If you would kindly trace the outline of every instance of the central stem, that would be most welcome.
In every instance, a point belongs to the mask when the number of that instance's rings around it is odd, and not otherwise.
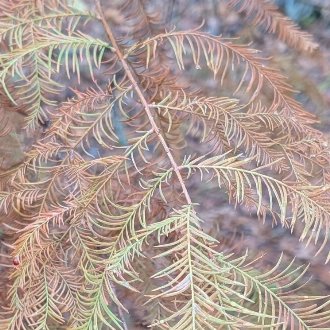
[[[123,66],[123,68],[128,78],[131,82],[143,106],[153,130],[157,136],[164,150],[168,157],[174,172],[175,172],[181,186],[184,195],[188,205],[192,205],[192,202],[179,169],[179,167],[176,163],[172,154],[164,138],[161,134],[159,129],[152,114],[152,112],[147,101],[134,76],[134,71],[130,67],[126,61],[108,24],[106,20],[99,0],[95,0],[96,7],[102,23],[104,27],[106,33],[112,45],[115,49],[115,52]]]

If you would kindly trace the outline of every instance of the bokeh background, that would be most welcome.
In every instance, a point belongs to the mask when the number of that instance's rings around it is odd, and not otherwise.
[[[160,8],[167,29],[175,27],[179,30],[195,28],[204,21],[203,29],[213,34],[228,37],[238,37],[238,42],[246,44],[252,42],[251,47],[262,51],[262,57],[269,58],[268,65],[281,70],[288,78],[290,83],[298,92],[295,96],[308,111],[317,115],[320,120],[316,127],[324,132],[330,141],[330,0],[277,0],[276,2],[282,12],[291,18],[305,30],[311,33],[319,44],[319,50],[312,54],[303,54],[291,49],[272,35],[265,33],[261,28],[257,28],[244,19],[244,15],[236,13],[227,7],[224,1],[218,0],[157,0],[149,2],[151,7]],[[311,243],[307,248],[300,242],[297,233],[292,234],[279,226],[272,226],[271,220],[262,225],[255,215],[242,208],[228,205],[226,195],[215,186],[208,184],[201,185],[198,181],[190,183],[190,189],[193,193],[193,199],[200,201],[201,216],[209,225],[209,230],[217,232],[228,245],[234,244],[235,248],[240,249],[248,248],[251,255],[258,255],[261,251],[266,252],[261,262],[267,267],[275,264],[283,251],[287,263],[295,257],[297,266],[310,263],[310,267],[304,279],[311,282],[304,289],[306,294],[317,295],[330,295],[330,266],[324,264],[326,251],[314,257],[316,250]],[[16,129],[8,135],[0,138],[0,170],[9,169],[23,160],[24,154],[43,131],[43,126],[33,135],[27,133],[23,127],[24,115],[13,112],[9,117]],[[226,88],[230,89],[230,83],[221,86],[204,68],[189,71],[185,82],[195,86],[211,95],[226,95]],[[7,249],[3,243],[6,239],[6,233],[0,227],[0,251],[5,254]],[[93,0],[80,1],[76,4],[82,8],[89,8]],[[194,149],[199,147],[198,141],[190,141],[189,145]],[[87,77],[82,83],[82,90],[89,85],[90,81]],[[94,33],[98,36],[100,27],[95,25]],[[4,269],[0,267],[0,276]],[[70,97],[69,93],[62,98]],[[140,317],[135,315],[136,320]],[[141,329],[146,327],[141,325]]]

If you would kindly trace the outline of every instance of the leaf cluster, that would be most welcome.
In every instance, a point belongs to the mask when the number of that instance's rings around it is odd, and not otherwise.
[[[208,229],[208,219],[202,219],[199,210],[204,206],[192,197],[193,185],[212,182],[227,196],[228,203],[253,209],[262,221],[272,218],[273,223],[299,233],[301,242],[317,245],[317,254],[329,251],[330,211],[330,154],[325,136],[311,126],[318,121],[292,97],[293,90],[282,73],[268,67],[259,52],[234,40],[204,32],[202,27],[187,30],[167,29],[159,9],[147,1],[127,0],[82,5],[77,1],[41,0],[0,0],[0,136],[12,131],[10,120],[6,120],[8,111],[16,111],[25,115],[25,129],[30,135],[39,134],[20,164],[0,173],[0,199],[1,223],[6,233],[6,279],[10,282],[1,311],[0,329],[129,329],[128,314],[137,309],[145,315],[139,320],[154,329],[324,329],[330,327],[329,298],[300,295],[300,285],[308,268],[286,262],[283,256],[269,269],[263,269],[261,259],[246,252],[232,251],[222,244],[222,237]],[[317,47],[308,34],[300,30],[267,1],[259,0],[228,1],[228,6],[239,13],[244,12],[253,21],[300,51],[312,51]],[[211,96],[201,88],[197,90],[181,79],[189,70],[206,70],[226,92],[222,95]],[[192,150],[191,140],[198,140],[198,150]],[[126,300],[133,300],[140,307],[134,309]],[[232,89],[227,93],[225,87],[229,81]]]

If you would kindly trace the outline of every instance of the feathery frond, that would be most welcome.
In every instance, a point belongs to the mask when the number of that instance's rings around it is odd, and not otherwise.
[[[207,67],[213,72],[214,76],[220,75],[220,83],[222,84],[224,79],[229,76],[231,67],[234,71],[235,66],[243,66],[242,72],[233,95],[237,94],[241,89],[244,94],[250,95],[248,103],[252,102],[259,96],[265,85],[273,92],[273,99],[268,111],[273,112],[283,109],[287,112],[287,116],[297,116],[301,122],[313,123],[314,121],[311,115],[302,109],[301,105],[287,94],[293,91],[289,84],[285,82],[285,78],[282,74],[275,70],[267,67],[262,63],[262,58],[256,56],[258,51],[233,43],[229,40],[207,34],[196,29],[187,31],[173,31],[157,35],[156,37],[150,38],[143,42],[133,46],[128,50],[127,54],[131,55],[138,50],[144,50],[146,53],[146,67],[157,56],[156,48],[164,42],[168,43],[172,49],[178,66],[180,70],[185,70],[184,59],[189,52],[196,69],[200,69],[202,60],[206,62]]]
[[[329,218],[330,212],[327,201],[329,197],[329,187],[323,186],[306,186],[298,184],[294,185],[285,181],[281,181],[262,172],[265,166],[257,167],[251,170],[243,168],[251,161],[249,158],[241,160],[237,157],[226,158],[221,155],[204,160],[199,159],[188,162],[184,165],[189,171],[193,170],[197,170],[202,173],[204,171],[213,171],[220,187],[226,182],[229,188],[235,190],[235,204],[242,203],[245,197],[245,190],[248,188],[254,188],[258,197],[256,203],[258,213],[263,203],[267,203],[271,210],[276,204],[279,208],[279,212],[282,226],[289,220],[289,225],[292,231],[297,220],[301,219],[305,225],[300,237],[301,241],[307,237],[308,244],[313,238],[316,244],[323,237],[321,248],[327,243],[329,234]]]
[[[308,33],[303,31],[292,21],[287,17],[280,13],[276,5],[267,0],[228,0],[228,5],[238,11],[246,13],[247,17],[252,19],[254,24],[262,26],[269,32],[277,35],[279,39],[285,42],[290,46],[302,51],[306,51],[311,52],[318,48],[318,45],[312,40],[312,36]]]
[[[266,61],[254,50],[227,39],[194,29],[166,32],[166,16],[171,11],[158,12],[163,3],[138,0],[94,3],[59,0],[0,0],[0,137],[14,132],[11,121],[17,111],[26,116],[25,125],[29,131],[21,130],[22,140],[26,137],[34,142],[25,147],[24,161],[0,173],[0,215],[1,235],[0,258],[8,285],[0,290],[6,297],[0,309],[0,327],[7,330],[79,329],[84,330],[106,329],[127,330],[133,325],[132,311],[143,325],[157,329],[328,329],[330,322],[329,297],[309,296],[300,291],[309,268],[289,262],[283,253],[275,264],[266,267],[260,256],[227,248],[223,233],[214,233],[213,227],[222,228],[201,211],[208,207],[195,174],[206,182],[202,189],[218,187],[227,194],[228,204],[249,208],[266,224],[268,217],[297,235],[307,245],[317,245],[317,255],[328,250],[330,219],[329,197],[330,153],[325,135],[310,126],[317,121],[292,97],[293,89],[279,71],[264,66]],[[302,50],[310,50],[315,46],[303,32],[299,32],[266,1],[256,11],[257,1],[229,1],[234,10],[243,11],[288,43]],[[230,79],[231,92],[224,88],[221,95],[210,96],[207,90],[188,81],[187,68],[200,70],[204,65],[222,87]]]
[[[99,68],[105,50],[112,50],[111,46],[106,43],[80,32],[75,32],[76,27],[83,18],[87,21],[94,16],[88,13],[70,12],[60,12],[46,16],[33,16],[27,19],[13,19],[10,14],[8,22],[4,21],[4,26],[0,28],[0,35],[1,39],[11,45],[10,51],[0,56],[1,70],[0,78],[2,86],[7,96],[13,103],[17,104],[17,99],[24,102],[24,112],[28,115],[27,124],[34,129],[38,120],[44,121],[46,114],[44,108],[48,106],[56,106],[55,100],[51,96],[59,93],[63,86],[56,82],[54,76],[63,67],[69,80],[72,72],[77,75],[78,82],[80,79],[80,63],[84,60],[88,63],[89,73],[93,76],[93,65]],[[15,96],[11,90],[11,86],[16,84]],[[64,26],[68,33],[62,33]]]

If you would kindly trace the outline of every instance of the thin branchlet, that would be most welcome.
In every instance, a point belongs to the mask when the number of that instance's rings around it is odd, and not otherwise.
[[[7,137],[15,128],[14,112],[22,115],[27,133],[23,136],[34,140],[19,163],[0,172],[0,222],[4,244],[0,247],[1,262],[6,270],[0,280],[0,292],[5,298],[0,309],[0,328],[9,330],[69,328],[77,330],[112,329],[130,329],[135,322],[157,329],[329,329],[329,296],[306,296],[303,286],[309,270],[282,254],[274,265],[265,268],[263,257],[243,251],[244,241],[228,239],[212,210],[205,210],[206,196],[199,192],[215,186],[225,193],[229,204],[246,208],[266,225],[270,217],[273,224],[287,229],[327,261],[330,226],[330,153],[326,136],[311,126],[317,119],[292,97],[293,89],[281,72],[267,66],[267,61],[259,56],[259,52],[235,41],[203,32],[202,27],[186,30],[166,29],[167,21],[162,9],[167,3],[160,1],[123,0],[86,2],[57,0],[0,0],[0,137]],[[303,52],[314,50],[316,46],[309,35],[298,28],[266,0],[228,0],[229,8],[246,16],[289,45]],[[221,95],[210,96],[201,82],[196,88],[188,72],[195,69],[210,75],[221,88]]]

